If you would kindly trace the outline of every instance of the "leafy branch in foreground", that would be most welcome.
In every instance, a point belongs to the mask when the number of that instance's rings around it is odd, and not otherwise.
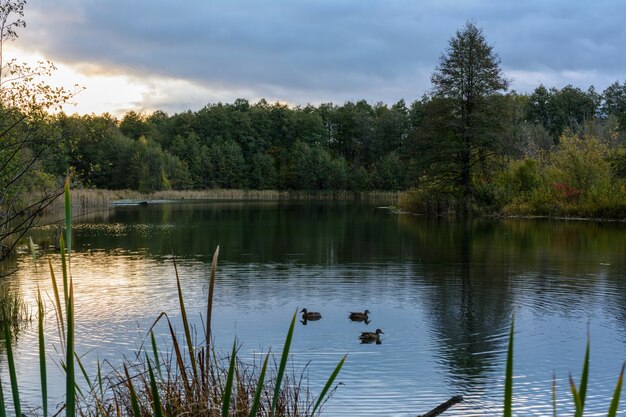
[[[62,193],[59,181],[44,168],[44,161],[53,151],[58,152],[59,130],[51,125],[49,111],[59,109],[81,90],[77,85],[73,90],[49,85],[48,79],[57,68],[49,61],[41,61],[34,65],[19,62],[15,59],[7,60],[4,54],[5,43],[15,40],[18,36],[17,30],[25,27],[24,12],[25,0],[1,0],[0,5],[0,261],[11,254],[16,244],[35,223],[38,216],[48,205]]]

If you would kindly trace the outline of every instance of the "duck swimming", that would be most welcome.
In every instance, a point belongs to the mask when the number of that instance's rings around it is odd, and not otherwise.
[[[368,322],[368,314],[371,312],[368,310],[363,311],[365,312],[351,312],[349,316],[349,319],[353,321],[363,321]]]
[[[376,329],[376,331],[374,332],[362,332],[358,339],[360,339],[362,343],[370,343],[375,342],[380,345],[380,334],[384,334],[384,332],[380,329]]]
[[[322,318],[321,314],[318,312],[310,312],[305,308],[300,311],[302,314],[302,319],[306,321],[307,320],[318,320]]]

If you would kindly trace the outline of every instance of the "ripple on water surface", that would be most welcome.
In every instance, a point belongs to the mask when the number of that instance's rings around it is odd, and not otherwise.
[[[294,373],[306,372],[313,393],[319,393],[337,363],[348,354],[332,399],[325,406],[325,416],[408,416],[426,412],[454,395],[462,394],[466,400],[447,411],[446,416],[491,416],[501,414],[505,362],[511,316],[515,313],[515,413],[520,416],[551,415],[552,372],[556,372],[558,414],[571,415],[572,405],[567,380],[570,371],[578,381],[584,353],[588,322],[591,335],[591,375],[585,416],[605,413],[626,351],[626,278],[611,252],[611,265],[601,265],[602,260],[584,258],[585,264],[573,255],[561,262],[546,248],[529,253],[515,247],[498,252],[489,242],[508,242],[489,235],[464,253],[453,239],[450,247],[440,248],[453,233],[449,230],[414,230],[410,223],[404,232],[397,221],[391,222],[392,236],[372,232],[345,249],[341,245],[348,231],[359,238],[359,230],[336,227],[306,229],[319,234],[303,245],[301,232],[294,242],[283,228],[286,216],[273,223],[263,217],[263,240],[269,234],[268,221],[279,231],[276,240],[252,244],[254,225],[246,224],[241,233],[230,233],[220,259],[215,296],[213,326],[215,341],[219,349],[228,351],[235,336],[241,344],[240,357],[256,360],[270,348],[278,355],[294,312],[304,307],[322,313],[322,320],[297,324],[291,350]],[[148,328],[162,311],[167,312],[180,333],[181,329],[171,242],[193,241],[194,245],[185,256],[176,256],[188,313],[196,330],[204,327],[199,315],[205,314],[210,257],[215,246],[204,237],[192,235],[194,229],[215,230],[218,223],[173,226],[169,216],[163,224],[129,224],[113,219],[111,224],[84,224],[75,229],[78,250],[72,260],[76,300],[77,351],[92,375],[97,361],[106,358],[114,364],[131,355],[144,340]],[[18,339],[17,356],[20,381],[25,381],[24,395],[38,401],[36,329],[27,326]],[[51,293],[46,263],[22,257],[17,282],[26,298],[32,301],[40,285],[50,306]],[[360,344],[359,333],[382,328],[381,344]],[[350,322],[348,312],[370,310],[370,324]],[[164,347],[168,329],[157,325],[157,338]],[[49,344],[57,344],[54,325],[46,328]],[[260,252],[274,246],[283,250],[275,256]],[[47,309],[46,323],[56,323],[52,309]],[[62,389],[50,393],[56,399],[62,398]],[[372,246],[351,247],[372,240]],[[61,378],[57,368],[49,378]],[[375,217],[379,225],[390,219]],[[502,253],[514,260],[503,262]],[[297,218],[298,227],[307,219]],[[359,222],[359,228],[371,227]]]

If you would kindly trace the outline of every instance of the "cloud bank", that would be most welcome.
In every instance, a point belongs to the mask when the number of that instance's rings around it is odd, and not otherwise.
[[[592,3],[567,0],[540,1],[480,0],[455,1],[449,0],[393,0],[385,1],[363,0],[190,0],[179,2],[159,0],[109,1],[42,0],[26,5],[27,27],[20,36],[20,46],[95,75],[126,75],[141,83],[143,79],[150,84],[139,105],[180,111],[220,100],[229,101],[243,95],[253,101],[262,97],[297,104],[332,102],[363,99],[393,103],[403,98],[409,102],[429,91],[431,74],[454,33],[469,19],[483,29],[488,41],[500,56],[505,74],[513,80],[512,87],[523,92],[532,90],[540,84],[559,87],[570,83],[585,89],[593,83],[600,91],[613,81],[623,81],[626,76],[626,3],[622,0],[597,0]],[[159,80],[166,80],[163,90],[159,90]],[[177,94],[177,83],[183,87]]]

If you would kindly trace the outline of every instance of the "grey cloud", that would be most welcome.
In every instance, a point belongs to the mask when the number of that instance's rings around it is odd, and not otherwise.
[[[187,79],[205,87],[218,86],[223,89],[254,91],[260,96],[283,95],[275,98],[300,103],[323,101],[341,102],[353,97],[392,102],[404,98],[411,101],[430,89],[427,74],[432,72],[449,40],[468,18],[483,27],[488,40],[502,59],[503,67],[518,71],[542,71],[557,74],[568,71],[602,74],[601,81],[626,70],[626,4],[621,0],[600,0],[591,4],[569,0],[545,1],[472,0],[463,2],[448,0],[411,1],[336,0],[294,1],[290,0],[154,1],[113,1],[42,0],[27,6],[28,27],[23,33],[24,40],[39,48],[52,59],[68,62],[93,62],[107,68]]]

